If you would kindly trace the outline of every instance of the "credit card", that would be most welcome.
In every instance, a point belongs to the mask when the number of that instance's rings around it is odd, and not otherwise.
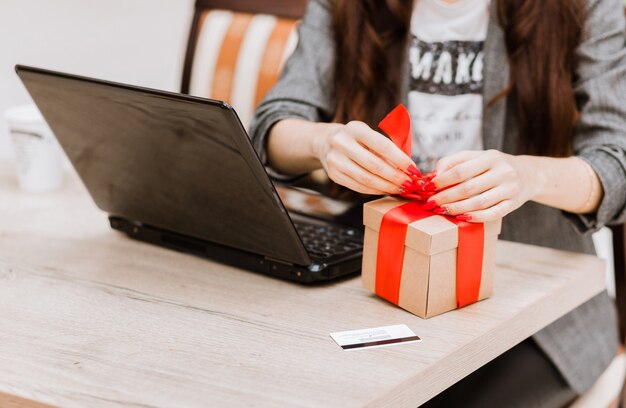
[[[420,342],[421,340],[415,333],[404,324],[396,325],[365,329],[336,332],[330,334],[331,338],[343,349],[347,351],[360,349],[384,347],[388,346]]]

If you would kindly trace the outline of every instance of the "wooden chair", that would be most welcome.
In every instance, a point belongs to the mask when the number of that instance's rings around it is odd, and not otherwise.
[[[244,126],[248,128],[255,108],[277,79],[284,62],[294,49],[297,42],[296,24],[304,12],[307,0],[197,0],[188,43],[184,65],[181,92],[199,96],[223,100],[232,105],[237,111]]]
[[[194,95],[225,100],[235,107],[244,125],[248,127],[256,106],[278,78],[284,62],[294,49],[297,42],[296,28],[298,19],[303,15],[307,0],[197,0],[184,63],[181,91]],[[623,385],[626,359],[622,353],[589,392],[574,403],[572,408],[597,407],[617,407],[616,397]],[[619,329],[622,345],[626,337],[626,242],[624,225],[612,226],[616,297],[619,316]],[[312,203],[304,201],[298,201],[300,205]],[[289,200],[295,197],[282,197]],[[281,189],[281,195],[287,193]]]

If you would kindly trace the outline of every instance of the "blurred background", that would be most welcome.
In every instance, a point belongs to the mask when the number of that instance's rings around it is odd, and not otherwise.
[[[0,5],[0,92],[0,113],[11,106],[30,103],[30,98],[16,75],[13,67],[16,63],[64,71],[99,78],[172,91],[179,91],[186,45],[193,12],[194,0],[118,0],[96,1],[72,0],[1,0]],[[4,120],[0,115],[0,160],[14,158]]]

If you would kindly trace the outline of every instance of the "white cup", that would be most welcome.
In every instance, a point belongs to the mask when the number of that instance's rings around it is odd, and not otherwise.
[[[39,193],[48,192],[58,189],[63,181],[63,155],[59,145],[43,117],[35,105],[24,105],[11,108],[4,112],[4,118],[8,126],[9,134],[11,138],[17,161],[19,186],[24,192]]]

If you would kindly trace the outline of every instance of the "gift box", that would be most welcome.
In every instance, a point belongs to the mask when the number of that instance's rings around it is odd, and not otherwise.
[[[362,272],[362,283],[365,288],[414,314],[423,318],[428,318],[486,298],[492,295],[497,239],[501,229],[501,220],[482,223],[471,223],[457,220],[453,217],[437,215],[423,209],[423,203],[391,197],[387,197],[364,204],[365,233]]]

